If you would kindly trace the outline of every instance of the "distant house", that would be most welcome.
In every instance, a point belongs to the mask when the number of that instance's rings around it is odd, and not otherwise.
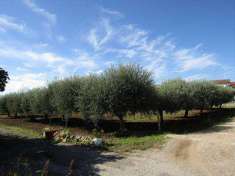
[[[213,80],[214,83],[218,85],[220,85],[224,87],[230,86],[228,85],[232,82],[231,81],[230,79],[225,79],[223,80]]]
[[[235,88],[235,82],[231,82],[227,85],[233,88]]]

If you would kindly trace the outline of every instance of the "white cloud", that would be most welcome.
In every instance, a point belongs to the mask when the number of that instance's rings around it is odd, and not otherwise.
[[[58,42],[60,43],[64,43],[66,40],[66,38],[64,36],[60,35],[56,37]]]
[[[47,52],[38,52],[30,50],[26,50],[18,49],[15,48],[2,46],[0,49],[0,57],[4,59],[4,58],[13,59],[18,59],[30,61],[44,62],[48,64],[49,64],[57,62],[63,61],[66,59],[53,53]]]
[[[150,37],[150,33],[145,30],[139,28],[132,24],[115,26],[111,24],[109,20],[107,20],[109,25],[108,29],[112,29],[110,35],[101,37],[97,33],[96,31],[106,34],[107,28],[105,28],[105,23],[100,23],[94,28],[90,31],[90,35],[88,36],[88,40],[91,45],[94,49],[94,54],[99,55],[100,58],[106,58],[109,59],[102,62],[109,63],[136,63],[142,65],[153,73],[155,78],[158,79],[166,73],[167,64],[168,60],[176,47],[173,41],[169,39],[167,35],[154,38]],[[99,42],[104,41],[106,42]]]
[[[184,78],[186,81],[200,80],[202,80],[208,78],[208,75],[202,74],[194,74],[196,75],[191,75]]]
[[[185,72],[186,71],[197,70],[201,70],[206,68],[210,66],[218,66],[218,64],[214,55],[215,54],[205,53],[206,52],[200,53],[202,52],[198,51],[200,45],[198,45],[193,48],[189,49],[185,49],[177,50],[174,55],[176,58],[179,65],[180,66],[179,71]]]
[[[20,72],[28,72],[30,70],[28,68],[24,67],[18,67],[20,66],[16,67],[16,70]]]
[[[113,15],[119,17],[124,17],[124,16],[121,12],[114,10],[109,9],[107,8],[101,7],[101,12],[109,15]]]
[[[23,0],[23,3],[32,10],[32,11],[45,18],[52,24],[56,24],[56,15],[52,13],[51,13],[44,9],[39,7],[33,0]]]
[[[78,67],[87,68],[85,69],[93,70],[97,68],[97,65],[92,57],[88,55],[90,54],[84,52],[83,53],[79,53],[79,54],[76,58],[75,60],[77,64]]]
[[[111,15],[109,18],[105,17],[101,18],[94,28],[91,29],[87,38],[88,42],[94,49],[91,55],[96,55],[97,57],[102,58],[102,62],[109,63],[136,63],[141,65],[145,68],[151,71],[156,79],[166,79],[171,76],[178,76],[182,73],[190,71],[203,71],[207,69],[212,66],[219,68],[220,65],[217,62],[214,54],[206,52],[201,50],[203,45],[201,43],[197,45],[193,48],[183,48],[178,47],[169,33],[155,37],[153,37],[153,34],[146,30],[142,29],[135,25],[131,24],[127,24],[115,23],[111,20]],[[104,64],[103,67],[105,68],[108,66]]]
[[[107,42],[111,40],[113,33],[113,29],[110,23],[109,19],[105,18],[102,18],[100,22],[96,27],[91,29],[88,35],[87,41],[93,46],[95,50],[100,50]]]
[[[43,73],[24,73],[26,74],[16,75],[10,75],[10,79],[11,78],[9,82],[6,86],[6,88],[4,94],[12,92],[23,91],[38,87],[42,87],[46,86],[47,82],[46,83],[47,77],[47,75]]]
[[[125,35],[119,36],[121,37],[120,40],[121,42],[129,44],[128,45],[128,47],[134,47],[143,46],[144,43],[145,45],[148,35],[148,33],[144,30],[140,30],[142,29],[137,28],[133,25],[130,24],[130,25],[125,26],[124,25],[122,30]]]
[[[12,30],[20,32],[23,32],[25,29],[25,25],[20,23],[16,22],[15,18],[8,16],[4,15],[0,15],[0,31],[5,32],[8,30]]]
[[[40,42],[39,43],[33,44],[34,49],[35,48],[40,48],[38,49],[42,48],[46,48],[50,45],[48,43]]]
[[[5,59],[11,60],[16,63],[19,63],[16,61],[20,61],[18,67],[15,69],[18,71],[28,71],[36,69],[40,69],[47,70],[47,73],[51,73],[51,76],[56,75],[56,76],[61,78],[72,75],[78,71],[78,70],[95,71],[99,68],[95,60],[95,56],[91,56],[86,52],[82,51],[76,52],[74,56],[70,57],[65,57],[53,52],[43,51],[36,51],[29,47],[24,47],[30,49],[18,48],[14,48],[11,46],[4,46],[4,44],[0,44],[0,61],[3,60],[1,61],[7,60]]]
[[[85,47],[87,50],[81,48],[72,50],[74,51],[72,56],[67,55],[65,56],[49,50],[48,44],[44,43],[40,43],[37,45],[31,45],[22,47],[19,45],[10,45],[0,41],[0,60],[7,59],[15,61],[20,60],[20,64],[16,70],[25,74],[19,76],[13,75],[9,90],[13,90],[15,83],[17,90],[24,89],[27,87],[32,88],[35,84],[35,87],[45,85],[46,76],[31,73],[29,72],[35,69],[41,68],[39,72],[45,71],[50,78],[57,76],[59,78],[63,78],[77,73],[82,74],[95,73],[99,74],[108,67],[113,64],[137,63],[153,73],[155,80],[159,82],[164,79],[168,79],[172,76],[179,76],[185,72],[192,71],[194,73],[190,76],[186,77],[187,80],[199,78],[206,75],[202,75],[202,71],[206,70],[209,66],[221,66],[216,61],[215,55],[201,50],[203,44],[199,44],[192,48],[179,48],[172,38],[169,34],[154,37],[151,32],[138,27],[137,25],[129,24],[115,23],[111,20],[113,16],[118,16],[118,13],[109,9],[103,9],[103,14],[108,15],[100,19],[89,31],[86,40],[89,45]],[[32,0],[24,0],[25,3],[34,11],[47,18],[51,23],[55,24],[56,20],[56,16],[40,8],[34,4]],[[59,42],[63,42],[66,40],[63,36],[55,35],[54,39]],[[22,80],[26,80],[27,84],[23,85],[21,84]],[[48,23],[49,28],[52,26]],[[38,9],[42,10],[34,10]]]

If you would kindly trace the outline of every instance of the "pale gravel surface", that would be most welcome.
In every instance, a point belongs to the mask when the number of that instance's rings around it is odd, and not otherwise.
[[[185,135],[169,135],[170,139],[162,149],[154,148],[144,151],[139,151],[125,155],[123,159],[118,160],[105,163],[95,166],[100,170],[99,174],[103,176],[235,176],[235,117],[228,122],[214,127],[209,130]]]

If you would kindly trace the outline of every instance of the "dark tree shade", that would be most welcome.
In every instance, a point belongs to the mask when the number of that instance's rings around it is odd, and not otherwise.
[[[9,78],[8,74],[9,73],[4,70],[5,69],[0,68],[0,91],[4,91],[5,89],[6,84]]]

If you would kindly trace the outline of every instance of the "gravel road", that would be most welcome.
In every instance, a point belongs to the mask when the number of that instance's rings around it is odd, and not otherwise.
[[[230,120],[230,121],[220,125],[218,125],[208,130],[186,135],[169,135],[170,139],[162,149],[154,148],[144,151],[140,151],[129,154],[122,159],[101,164],[96,166],[100,169],[100,174],[106,176],[182,176],[235,176],[235,117]]]

